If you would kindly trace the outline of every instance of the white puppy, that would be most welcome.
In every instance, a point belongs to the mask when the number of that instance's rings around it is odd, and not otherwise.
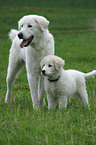
[[[9,36],[12,41],[12,45],[10,50],[9,61],[7,77],[7,91],[5,101],[7,103],[9,103],[11,96],[12,84],[14,80],[16,75],[22,67],[26,61],[27,78],[28,78],[31,94],[32,99],[33,103],[33,108],[38,108],[39,104],[42,105],[42,103],[44,92],[43,77],[41,76],[40,63],[41,59],[45,56],[50,54],[54,54],[54,40],[53,36],[49,33],[48,29],[49,21],[45,18],[41,16],[33,15],[29,15],[22,18],[21,18],[18,24],[19,26],[19,30],[11,30]]]
[[[44,86],[45,84],[45,90],[47,94],[48,104],[48,108],[49,110],[55,108],[56,108],[57,104],[57,99],[59,102],[59,106],[60,108],[64,108],[66,109],[68,102],[68,101],[73,94],[76,93],[80,99],[83,104],[84,105],[88,105],[89,107],[88,101],[88,97],[86,89],[85,80],[85,78],[88,78],[93,76],[96,75],[96,70],[95,70],[91,72],[86,74],[79,71],[73,70],[65,70],[63,69],[64,61],[59,57],[51,55],[47,56],[46,56],[42,59],[41,64],[42,71],[41,73],[45,76],[45,81]]]

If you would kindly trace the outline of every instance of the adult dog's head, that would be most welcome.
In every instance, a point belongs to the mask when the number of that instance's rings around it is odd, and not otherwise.
[[[51,77],[52,76],[59,72],[62,67],[63,69],[64,64],[65,64],[64,60],[57,56],[53,55],[49,55],[47,56],[46,56],[42,59],[41,64],[42,71],[41,72],[43,75]]]
[[[45,18],[41,16],[33,15],[26,15],[28,16],[24,16],[23,19],[22,17],[18,23],[19,29],[19,31],[18,35],[19,39],[23,39],[20,45],[21,48],[26,47],[32,44],[33,43],[38,43],[38,42],[40,38],[41,36],[42,38],[42,32],[46,31],[47,28],[48,30],[49,21]]]

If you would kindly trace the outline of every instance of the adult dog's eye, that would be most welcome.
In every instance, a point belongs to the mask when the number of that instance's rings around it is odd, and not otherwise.
[[[21,29],[23,26],[24,25],[21,25]]]
[[[52,67],[51,63],[50,65],[49,63],[48,67]]]
[[[29,28],[31,28],[33,26],[29,24],[28,27]]]

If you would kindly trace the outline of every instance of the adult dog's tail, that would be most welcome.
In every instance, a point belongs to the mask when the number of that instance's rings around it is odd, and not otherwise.
[[[96,74],[96,70],[92,70],[94,71],[84,74],[86,73],[83,73],[83,76],[86,78],[94,77]]]
[[[18,33],[18,31],[14,29],[11,29],[10,33],[9,31],[9,37],[13,42],[14,39]]]

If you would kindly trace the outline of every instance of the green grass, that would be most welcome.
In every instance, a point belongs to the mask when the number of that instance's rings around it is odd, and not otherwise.
[[[17,29],[17,23],[20,18],[24,15],[29,14],[37,14],[42,15],[48,18],[50,22],[49,28],[51,33],[54,35],[55,43],[55,54],[61,57],[65,60],[65,69],[74,69],[79,70],[84,72],[88,72],[96,69],[96,34],[95,30],[96,24],[96,10],[92,7],[89,9],[84,9],[71,7],[71,9],[67,8],[59,7],[56,3],[53,9],[49,4],[46,8],[34,5],[34,7],[29,6],[24,4],[19,6],[14,6],[10,8],[10,5],[12,5],[11,1],[9,1],[9,6],[5,5],[3,1],[0,6],[0,67],[0,120],[0,145],[47,145],[45,144],[52,145],[96,145],[96,79],[90,79],[86,80],[86,83],[89,97],[90,109],[84,108],[76,96],[73,97],[66,111],[57,109],[54,111],[48,112],[47,105],[39,110],[37,112],[33,110],[30,92],[27,79],[26,70],[25,68],[18,77],[15,82],[13,86],[13,90],[12,99],[10,106],[4,103],[6,92],[6,80],[8,61],[8,56],[11,42],[8,38],[8,33],[12,27]]]
[[[91,0],[58,0],[60,1],[56,0],[47,0],[49,1],[45,0],[40,0],[42,1],[38,0],[32,0],[34,1],[29,0],[25,1],[27,0],[19,0],[13,1],[15,0],[8,0],[10,1],[6,0],[1,0],[1,3],[0,4],[5,6],[5,5],[10,7],[17,6],[24,7],[22,6],[26,6],[30,7],[28,6],[35,7],[33,6],[38,7],[36,6],[41,7],[52,7],[50,8],[56,7],[56,8],[60,7],[67,8],[65,7],[72,8],[84,8],[88,9],[91,8],[95,9],[96,7],[96,1],[94,0],[89,1]]]

